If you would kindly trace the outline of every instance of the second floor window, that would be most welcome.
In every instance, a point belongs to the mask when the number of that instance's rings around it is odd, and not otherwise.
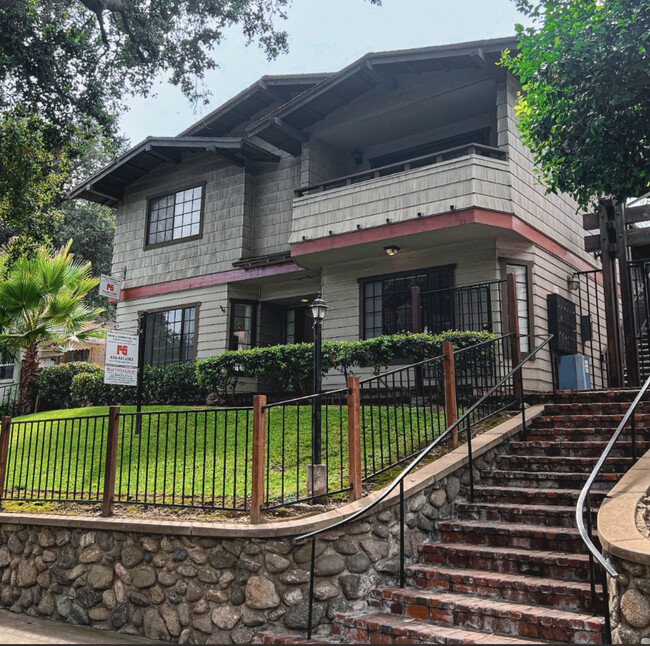
[[[180,363],[192,361],[194,357],[196,312],[196,307],[185,307],[176,309],[150,313],[147,315],[145,333],[145,364],[155,366],[164,366],[171,363]]]
[[[201,231],[201,226],[203,187],[199,186],[168,195],[151,199],[149,205],[147,236],[147,245],[155,245],[174,241],[199,235]]]

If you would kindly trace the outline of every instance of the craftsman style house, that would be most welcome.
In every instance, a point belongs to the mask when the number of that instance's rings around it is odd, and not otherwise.
[[[583,250],[580,213],[570,198],[546,193],[534,176],[532,158],[517,134],[514,108],[519,87],[512,76],[496,64],[503,49],[517,46],[511,38],[367,55],[337,73],[264,77],[176,137],[150,137],[74,190],[73,195],[118,208],[113,271],[127,276],[117,314],[120,330],[136,329],[138,312],[147,311],[146,361],[156,364],[208,356],[228,349],[310,340],[311,328],[307,305],[320,292],[329,306],[324,330],[329,339],[355,339],[411,329],[411,287],[418,285],[423,293],[500,280],[511,272],[517,276],[521,333],[546,334],[546,295],[553,292],[575,299],[567,280],[573,273],[594,269],[595,259]],[[452,308],[423,308],[423,327],[432,331],[468,325],[453,316]],[[532,362],[528,383],[532,389],[551,387],[548,353]],[[490,288],[471,302],[485,314],[481,326],[488,327],[495,304]]]

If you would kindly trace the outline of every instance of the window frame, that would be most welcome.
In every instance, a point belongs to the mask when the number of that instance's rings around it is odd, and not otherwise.
[[[203,229],[205,213],[205,202],[207,182],[194,183],[181,187],[172,191],[168,190],[162,193],[151,195],[147,197],[146,201],[145,224],[143,250],[145,251],[200,239],[203,237]],[[149,238],[151,223],[150,217],[151,213],[151,206],[153,201],[195,188],[201,188],[201,200],[199,222],[199,231],[197,234],[163,242],[153,243],[148,242]]]
[[[140,316],[146,311],[147,316],[158,313],[183,309],[194,308],[195,312],[194,317],[194,337],[192,358],[190,361],[196,360],[197,354],[199,334],[199,322],[201,301],[148,309],[144,310],[138,310],[137,314],[140,321]],[[146,326],[144,339],[145,347],[143,353],[144,360],[144,365],[148,365],[152,366],[155,364],[147,362],[146,331]],[[168,365],[182,363],[186,362],[170,362],[157,367],[163,368]],[[152,348],[152,356],[153,354],[153,346]]]
[[[16,356],[11,357],[11,355],[7,352],[9,356],[5,355],[5,351],[0,350],[0,383],[5,384],[14,382],[16,371]],[[5,368],[10,366],[11,376],[1,376]],[[13,359],[10,361],[7,359]]]
[[[499,257],[500,272],[503,280],[507,281],[507,267],[509,265],[514,265],[526,267],[527,277],[527,285],[528,301],[527,305],[529,326],[529,351],[521,351],[522,358],[528,357],[535,346],[535,337],[533,311],[533,275],[534,261],[522,260],[513,258]],[[506,282],[503,287],[502,294],[503,329],[505,334],[510,334],[510,330],[508,312],[507,282]],[[531,357],[531,361],[536,361],[537,355]]]
[[[413,269],[365,277],[356,279],[359,285],[359,300],[360,304],[359,311],[359,339],[376,338],[378,337],[366,337],[365,323],[366,305],[364,294],[365,290],[365,285],[370,282],[381,281],[389,279],[405,277],[425,272],[436,270],[447,270],[450,275],[450,283],[449,288],[455,288],[455,270],[457,266],[454,262],[449,264]],[[384,336],[383,327],[383,319],[382,322],[382,336]]]
[[[258,301],[236,298],[229,299],[229,318],[228,335],[227,350],[232,351],[237,351],[240,349],[232,347],[234,338],[234,327],[235,309],[234,305],[238,304],[251,305],[253,309],[251,319],[253,322],[253,327],[251,331],[251,341],[249,349],[257,347],[258,333],[258,327],[259,323],[258,318]]]

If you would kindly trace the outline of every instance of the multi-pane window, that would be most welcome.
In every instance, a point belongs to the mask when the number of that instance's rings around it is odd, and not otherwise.
[[[14,365],[15,361],[13,357],[10,352],[4,350],[0,350],[0,380],[9,380],[13,379],[14,371]]]
[[[231,329],[230,342],[229,346],[231,350],[245,350],[254,346],[255,342],[255,335],[257,307],[256,303],[243,301],[231,301]]]
[[[152,199],[149,204],[147,239],[147,245],[153,245],[173,241],[198,235],[200,231],[203,187],[199,186],[172,194]]]
[[[511,264],[506,264],[506,274],[514,274],[516,286],[516,296],[520,339],[520,350],[525,353],[530,352],[530,332],[529,299],[528,276],[528,267],[525,265]]]
[[[172,363],[190,362],[194,357],[196,309],[195,306],[151,313],[147,314],[145,333],[145,363],[154,366],[162,366]]]
[[[296,308],[290,308],[286,309],[285,318],[285,331],[284,340],[286,344],[305,343],[313,342],[313,318],[309,307],[298,307]]]
[[[378,279],[365,282],[362,289],[363,307],[363,332],[364,338],[368,338],[410,331],[412,327],[412,300],[411,291],[413,287],[418,286],[422,292],[447,288],[451,286],[452,272],[451,268],[433,268],[405,274]]]

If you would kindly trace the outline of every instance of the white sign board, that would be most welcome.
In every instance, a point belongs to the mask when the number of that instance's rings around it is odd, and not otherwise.
[[[137,386],[138,353],[139,349],[138,335],[114,332],[108,332],[106,336],[104,382],[106,384]]]
[[[137,386],[138,374],[137,368],[126,368],[110,366],[105,366],[104,373],[104,383],[107,384],[129,386]]]
[[[123,280],[119,277],[105,275],[101,275],[99,287],[99,295],[120,300],[119,299]]]

